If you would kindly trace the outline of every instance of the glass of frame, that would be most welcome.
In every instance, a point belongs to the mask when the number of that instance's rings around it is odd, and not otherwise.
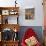
[[[9,15],[9,10],[2,10],[2,15]]]
[[[29,8],[25,9],[25,19],[27,20],[34,19],[34,8]]]

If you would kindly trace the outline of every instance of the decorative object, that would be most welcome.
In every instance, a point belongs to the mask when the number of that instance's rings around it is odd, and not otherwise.
[[[28,20],[34,19],[34,8],[29,8],[25,9],[25,19]]]
[[[2,33],[2,40],[6,41],[11,40],[12,40],[12,30],[9,28],[5,28]]]
[[[29,37],[29,38],[25,40],[25,42],[27,45],[28,46],[35,46],[38,42],[36,38],[37,37],[31,36],[33,37]]]
[[[18,32],[14,32],[13,40],[16,41],[14,40],[18,40]]]
[[[39,39],[38,41],[37,38],[38,40],[37,35],[32,28],[28,28],[25,33],[22,39],[21,46],[41,46],[40,41],[39,43]]]
[[[2,10],[2,15],[9,15],[9,10]]]
[[[18,12],[14,10],[10,10],[9,14],[12,15],[17,15]]]

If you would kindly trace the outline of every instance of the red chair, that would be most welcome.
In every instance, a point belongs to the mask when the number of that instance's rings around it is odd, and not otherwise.
[[[31,28],[27,29],[27,31],[25,33],[23,38],[22,39],[21,46],[27,46],[25,42],[25,39],[29,39],[27,38],[34,36],[34,37],[38,37],[37,36],[33,29]],[[34,46],[41,46],[39,42],[36,42],[38,43]],[[38,38],[36,38],[36,39],[37,39]]]

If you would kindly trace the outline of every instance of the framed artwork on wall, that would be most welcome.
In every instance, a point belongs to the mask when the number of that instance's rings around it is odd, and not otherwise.
[[[34,14],[35,16],[34,11],[36,9],[32,8],[26,8],[25,11],[25,19],[28,20],[34,19]]]
[[[9,15],[9,10],[2,10],[2,15]]]

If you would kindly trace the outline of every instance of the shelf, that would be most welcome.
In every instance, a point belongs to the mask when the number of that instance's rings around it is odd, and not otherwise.
[[[18,40],[14,40],[16,41],[9,40],[11,41],[2,41],[5,43],[13,43],[14,42],[15,43],[20,41]]]
[[[0,24],[18,24],[18,18],[19,18],[19,7],[0,7],[0,15],[1,15],[0,21],[2,22]],[[12,17],[12,16],[15,17],[15,18],[12,19],[11,18],[9,19],[9,17]],[[13,20],[14,20],[14,23],[13,23]],[[11,20],[9,21],[9,20]],[[17,17],[16,16],[17,16]],[[16,18],[16,19],[15,19]],[[10,22],[11,21],[11,22]]]
[[[0,7],[0,10],[6,10],[9,9],[7,10],[11,9],[10,10],[14,9],[15,10],[19,10],[19,7]]]
[[[9,41],[10,42],[5,41],[7,42],[2,42],[3,46],[18,46],[18,41],[14,41],[16,42],[12,41],[11,42]]]
[[[19,24],[14,25],[16,24],[1,24],[0,27],[1,25],[1,30],[5,29],[6,28],[12,29],[14,31],[15,28],[17,31],[18,32],[20,28]]]
[[[0,37],[1,37],[1,41],[0,42],[1,43],[0,46],[18,46],[19,39],[17,39],[18,38],[18,31],[19,31],[20,27],[18,23],[18,18],[19,18],[19,7],[0,7],[0,22],[2,23],[0,24],[0,32],[2,33],[0,34],[1,36]],[[5,35],[7,34],[7,38],[6,39],[3,39],[3,38],[6,37]],[[9,31],[8,29],[10,29],[11,32],[9,33],[9,32],[7,33],[7,31]],[[6,31],[6,34],[4,35],[5,30]],[[16,34],[16,37],[15,37],[15,34]],[[14,41],[14,38],[15,38],[15,41]],[[2,37],[3,35],[4,37]],[[7,41],[9,39],[9,41]],[[14,21],[14,24],[13,21]],[[10,39],[10,38],[12,38]],[[11,17],[11,18],[10,17]],[[15,18],[16,18],[16,19]],[[13,31],[13,32],[12,31]],[[12,32],[12,33],[11,32]],[[11,34],[10,33],[11,33]],[[5,41],[6,40],[6,41]]]

